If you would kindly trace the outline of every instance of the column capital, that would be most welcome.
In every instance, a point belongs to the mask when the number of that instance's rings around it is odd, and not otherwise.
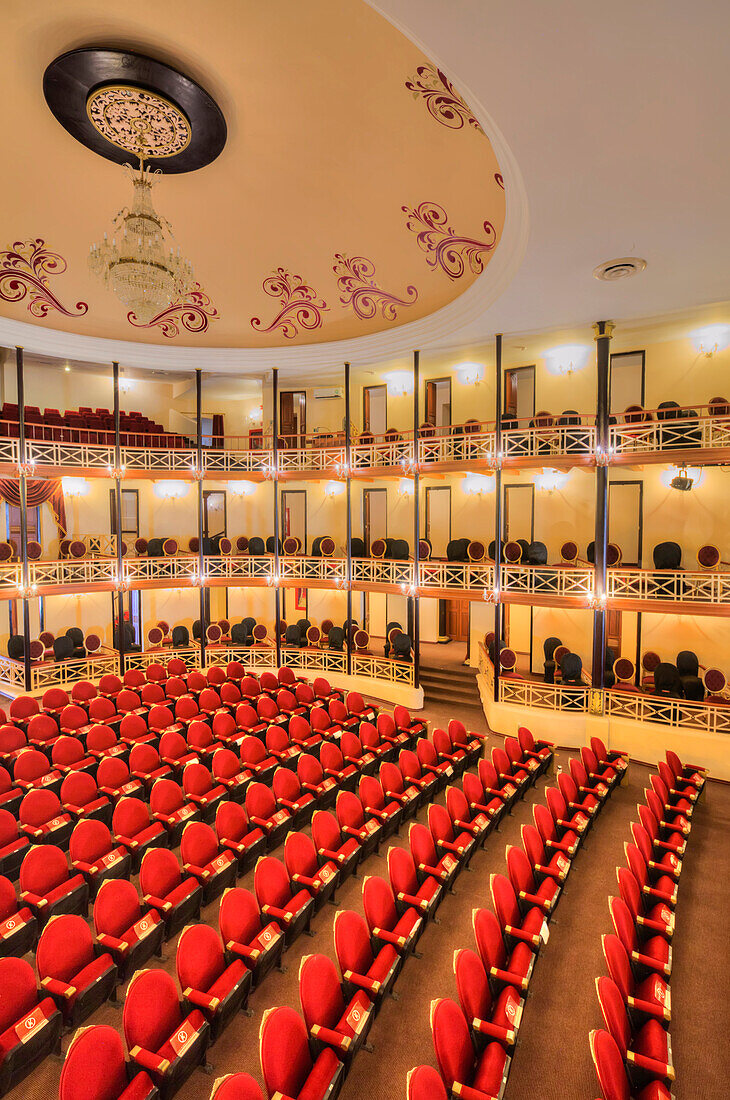
[[[593,324],[594,336],[594,340],[605,339],[611,339],[615,327],[615,323],[610,321],[605,322],[597,322]],[[602,326],[604,327],[604,331],[600,331]]]

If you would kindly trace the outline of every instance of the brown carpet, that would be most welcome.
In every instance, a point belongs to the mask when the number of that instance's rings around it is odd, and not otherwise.
[[[604,972],[599,935],[611,927],[606,898],[616,889],[615,871],[648,770],[634,764],[624,789],[616,792],[594,829],[573,871],[534,977],[505,1100],[590,1100],[599,1093],[588,1050],[587,1031],[601,1023],[594,988],[594,977]],[[728,936],[724,924],[727,897],[728,829],[730,822],[730,788],[714,785],[699,808],[681,888],[677,922],[672,1030],[678,1078],[676,1098],[721,1096],[722,1052],[730,1022],[727,1017]],[[489,875],[505,870],[505,844],[520,842],[520,825],[532,820],[532,802],[544,800],[544,779],[472,859],[473,873],[462,874],[439,910],[441,923],[429,925],[421,940],[422,959],[409,959],[397,983],[398,1000],[387,1000],[370,1032],[375,1053],[361,1052],[343,1089],[342,1097],[360,1100],[391,1100],[405,1096],[406,1070],[422,1062],[435,1065],[429,1022],[430,1001],[441,996],[456,997],[452,963],[455,948],[474,945],[470,914],[475,907],[490,906]],[[262,1084],[257,1037],[264,1009],[287,1004],[299,1011],[298,972],[302,956],[320,952],[334,958],[332,926],[335,909],[327,905],[313,921],[314,937],[300,937],[284,957],[287,973],[272,972],[249,1000],[254,1017],[237,1016],[209,1053],[217,1076],[236,1071],[248,1071]],[[8,1095],[14,1100],[51,1100],[57,1096],[61,1062],[50,1058]],[[362,878],[366,873],[387,876],[384,846],[381,857],[371,857],[356,880],[351,879],[338,893],[338,906],[362,911]],[[196,1070],[178,1095],[183,1100],[208,1100],[213,1079]],[[87,1021],[121,1028],[121,1010],[108,1004]],[[174,974],[176,939],[165,946],[166,961],[151,963]],[[217,928],[218,901],[204,909],[201,920]],[[448,715],[430,707],[426,716],[437,725]],[[696,1011],[701,1003],[724,1006],[724,1010]],[[391,843],[407,847],[407,828]],[[237,884],[253,889],[253,870]],[[417,818],[425,822],[425,808]]]

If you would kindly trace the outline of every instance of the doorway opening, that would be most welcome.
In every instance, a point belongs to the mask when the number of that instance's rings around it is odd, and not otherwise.
[[[307,490],[281,490],[281,541],[291,536],[300,539],[303,554],[307,553]],[[283,616],[287,622],[307,616],[308,592],[306,588],[290,588],[284,587],[282,591]]]
[[[282,446],[289,448],[301,448],[305,447],[306,423],[306,391],[282,391],[279,397],[279,434],[282,440]]]
[[[621,551],[621,565],[629,567],[641,567],[643,552],[643,482],[635,480],[610,481],[609,488],[609,541],[617,545]]]
[[[425,385],[425,422],[438,428],[451,425],[451,404],[452,400],[451,387],[451,378],[428,380]]]
[[[363,387],[363,429],[370,432],[376,436],[383,435],[387,429],[387,385]]]
[[[203,490],[203,533],[204,539],[212,539],[218,536],[227,536],[227,502],[225,490]],[[224,586],[217,586],[213,588],[208,587],[204,588],[204,608],[205,620],[207,624],[228,618],[228,588]]]
[[[609,384],[609,409],[612,414],[620,415],[631,405],[643,406],[645,398],[645,351],[635,351],[633,352],[611,354],[610,359]]]
[[[510,368],[505,371],[504,415],[509,418],[527,421],[535,415],[535,365],[518,368]]]

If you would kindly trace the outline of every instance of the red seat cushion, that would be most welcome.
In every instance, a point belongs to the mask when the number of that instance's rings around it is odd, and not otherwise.
[[[507,1055],[502,1046],[496,1042],[491,1042],[487,1046],[479,1059],[471,1085],[490,1096],[496,1096],[500,1094]]]
[[[298,1095],[297,1100],[321,1100],[327,1093],[328,1087],[337,1069],[339,1061],[331,1048],[327,1047],[319,1054],[305,1083]]]

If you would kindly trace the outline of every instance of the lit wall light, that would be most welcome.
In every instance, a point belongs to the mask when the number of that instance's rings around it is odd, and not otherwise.
[[[413,392],[413,373],[406,371],[393,371],[383,375],[383,378],[387,385],[387,391],[389,396],[403,396]]]
[[[543,353],[547,368],[550,373],[558,375],[570,375],[575,371],[583,369],[587,363],[590,349],[584,345],[562,345],[548,350]]]
[[[255,483],[247,480],[239,480],[237,481],[228,481],[227,486],[228,490],[232,495],[240,497],[249,496],[254,492],[256,487]]]
[[[569,479],[570,474],[551,468],[545,468],[542,474],[535,476],[535,485],[538,490],[550,493],[563,488]]]
[[[159,481],[155,482],[153,489],[155,495],[161,499],[178,499],[187,495],[189,487],[185,481]]]
[[[326,497],[335,497],[341,495],[345,490],[345,483],[338,481],[328,481],[325,485],[324,490]]]
[[[730,325],[724,324],[713,324],[702,328],[691,334],[697,352],[708,358],[712,357],[715,353],[724,349],[730,344]]]
[[[64,496],[73,497],[83,497],[89,494],[90,488],[89,482],[85,479],[68,477],[62,477],[62,489]]]
[[[260,422],[263,418],[263,406],[262,404],[255,407],[249,412],[248,417],[249,422]]]
[[[475,385],[479,383],[484,379],[485,369],[483,365],[471,362],[467,362],[457,366],[456,370],[459,383],[463,385]]]
[[[407,478],[400,478],[398,485],[398,492],[399,496],[409,496],[414,494],[414,480]]]
[[[462,487],[465,494],[482,496],[481,495],[494,492],[495,488],[495,477],[491,475],[468,473],[462,481]]]
[[[134,388],[134,384],[133,380],[125,378],[120,378],[119,383],[119,388],[122,393],[128,393]]]
[[[687,491],[698,488],[704,482],[705,472],[702,467],[693,467],[689,466],[683,467],[671,466],[660,472],[660,479],[665,488],[673,488],[679,491]]]

